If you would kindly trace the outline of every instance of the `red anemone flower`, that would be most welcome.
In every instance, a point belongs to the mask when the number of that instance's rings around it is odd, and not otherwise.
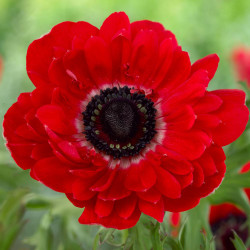
[[[85,224],[100,224],[106,227],[121,229],[135,226],[142,212],[162,222],[165,211],[184,211],[197,205],[200,199],[213,191],[222,181],[225,171],[225,157],[222,147],[234,141],[244,131],[248,118],[248,110],[245,104],[245,93],[239,90],[228,90],[206,91],[208,84],[215,74],[219,60],[218,55],[209,55],[191,65],[188,53],[183,51],[177,43],[175,36],[158,23],[147,21],[138,21],[131,23],[124,12],[111,14],[99,29],[85,22],[64,22],[56,25],[48,34],[30,44],[27,54],[27,72],[36,89],[30,93],[22,93],[15,104],[8,110],[4,120],[4,135],[7,141],[7,146],[16,162],[22,169],[30,169],[30,176],[56,191],[65,193],[70,201],[76,206],[85,208],[78,222]]]
[[[235,49],[234,49],[232,57],[232,59],[235,69],[237,75],[237,79],[240,81],[246,81],[247,84],[250,89],[250,49],[245,47],[239,47]]]
[[[227,250],[234,250],[235,248],[231,240],[234,238],[232,230],[234,230],[242,240],[245,244],[247,240],[249,235],[248,228],[246,224],[247,218],[246,214],[240,209],[234,205],[230,203],[225,203],[223,204],[211,206],[210,211],[210,224],[213,232],[215,236],[216,249]],[[250,161],[242,168],[241,173],[245,172],[250,171]],[[244,191],[248,198],[250,203],[250,188],[246,188]]]

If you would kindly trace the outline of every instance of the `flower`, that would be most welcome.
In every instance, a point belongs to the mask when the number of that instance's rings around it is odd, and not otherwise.
[[[228,250],[232,249],[232,250],[236,249],[230,239],[234,238],[232,229],[234,230],[242,240],[245,244],[249,235],[248,228],[245,223],[247,219],[247,217],[245,213],[234,205],[230,203],[223,203],[223,204],[211,206],[210,209],[210,224],[213,232],[215,236],[216,249]],[[242,167],[241,173],[246,172],[250,170],[250,162]],[[250,203],[250,188],[244,189],[249,201]]]
[[[175,36],[158,23],[147,21],[138,21],[131,23],[124,12],[114,13],[105,20],[100,30],[86,22],[64,22],[57,25],[47,34],[31,43],[27,53],[27,73],[36,88],[30,93],[22,93],[5,115],[4,124],[4,135],[13,158],[22,169],[30,169],[30,176],[56,191],[64,193],[75,206],[85,208],[78,222],[85,224],[98,224],[119,229],[129,228],[136,224],[142,212],[162,222],[165,210],[176,212],[190,209],[198,204],[200,199],[213,191],[222,181],[225,171],[225,157],[222,147],[232,142],[244,131],[248,118],[248,110],[245,104],[245,93],[239,90],[226,90],[206,91],[208,84],[215,74],[219,60],[218,55],[209,55],[191,65],[188,53],[183,51],[177,43]]]
[[[250,49],[243,46],[234,49],[232,55],[232,59],[235,69],[237,75],[237,79],[240,81],[246,81],[249,88],[250,86]]]

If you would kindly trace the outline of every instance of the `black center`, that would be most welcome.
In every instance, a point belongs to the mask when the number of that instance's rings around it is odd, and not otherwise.
[[[135,107],[125,99],[116,99],[109,103],[104,109],[101,116],[101,120],[104,126],[104,131],[108,134],[109,134],[112,139],[112,140],[122,142],[127,141],[128,139],[133,137],[137,130],[139,119],[138,113]]]
[[[149,99],[142,93],[133,91],[133,94],[130,87],[125,86],[117,88],[116,87],[100,90],[100,94],[92,97],[85,110],[83,113],[84,130],[85,138],[94,146],[96,150],[101,151],[106,154],[114,157],[112,158],[130,157],[139,154],[141,150],[145,148],[150,142],[156,133],[155,128],[155,121],[156,110],[151,99]]]

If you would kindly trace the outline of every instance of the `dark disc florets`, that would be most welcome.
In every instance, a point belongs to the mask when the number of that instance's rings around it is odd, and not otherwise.
[[[83,118],[85,130],[84,133],[87,140],[91,142],[96,149],[114,157],[115,158],[128,157],[139,154],[140,151],[149,143],[156,133],[155,128],[155,118],[156,110],[154,107],[154,103],[143,94],[137,92],[131,93],[131,89],[126,86],[121,88],[114,87],[101,90],[99,95],[95,95],[88,104],[85,111],[82,113],[84,118]]]

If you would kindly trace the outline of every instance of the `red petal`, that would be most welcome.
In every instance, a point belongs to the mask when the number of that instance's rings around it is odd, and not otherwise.
[[[224,164],[225,159],[225,155],[221,147],[215,145],[211,145],[206,151],[206,154],[209,154],[212,158],[215,166],[216,166],[216,173],[207,177],[205,175],[204,183],[200,187],[191,189],[196,195],[200,197],[204,197],[213,192],[216,187],[218,187],[222,180],[224,176],[226,169],[225,162]],[[202,166],[199,160],[198,161],[203,170],[207,167],[211,167],[206,165]]]
[[[125,219],[120,217],[117,213],[118,212],[112,212],[109,216],[105,217],[101,217],[101,218],[96,215],[93,208],[89,206],[85,208],[83,213],[82,214],[79,219],[79,223],[84,224],[100,224],[104,226],[104,227],[108,227],[115,228],[120,230],[132,227],[136,224],[140,217],[141,213],[137,208],[134,212],[130,217]]]
[[[36,114],[38,118],[43,124],[48,126],[48,127],[56,132],[63,134],[69,134],[71,135],[77,132],[76,128],[74,128],[72,124],[69,123],[72,121],[68,121],[67,116],[64,112],[61,107],[54,105],[44,105],[37,110],[37,114]]]
[[[124,185],[124,180],[127,173],[127,171],[125,170],[119,170],[113,180],[111,185],[110,185],[108,189],[99,193],[98,198],[105,200],[117,200],[121,199],[130,195],[131,191],[127,189]]]
[[[128,62],[130,57],[131,49],[131,44],[129,38],[125,35],[127,34],[120,34],[122,35],[115,36],[113,40],[111,41],[110,48],[112,60],[112,67],[113,81],[117,80],[122,82],[126,81],[128,66]]]
[[[191,129],[195,121],[196,116],[192,108],[188,105],[184,105],[180,107],[170,111],[166,103],[161,106],[161,107],[164,118],[162,118],[166,121],[167,125],[167,129],[173,130],[177,129],[178,130],[186,130]]]
[[[206,147],[210,145],[211,141],[211,140],[204,132],[196,130],[190,130],[186,132],[178,131],[167,131],[163,144],[166,148],[179,154],[185,157],[189,160],[193,160],[196,159],[201,156],[204,151],[205,151]]]
[[[219,109],[212,114],[216,115],[222,122],[219,126],[212,130],[213,136],[213,141],[217,144],[223,146],[229,144],[238,138],[243,132],[246,126],[247,122],[249,118],[249,113],[248,109],[245,105],[245,93],[240,90],[217,90],[210,93],[217,95],[222,99],[223,103]]]
[[[96,181],[94,184],[95,185],[92,185],[90,189],[94,191],[98,191],[100,192],[105,190],[109,188],[113,181],[116,175],[116,170],[109,170],[97,180]]]
[[[30,109],[31,101],[31,93],[21,93],[18,98],[17,100],[18,104],[23,111],[26,111]]]
[[[132,76],[134,76],[137,82],[136,83],[140,84],[146,80],[153,71],[155,67],[155,62],[157,58],[158,54],[158,41],[155,32],[151,31],[142,31],[137,34],[137,35],[133,42],[133,48],[131,58],[130,67],[130,71],[129,71]]]
[[[184,189],[180,198],[178,199],[170,199],[166,197],[163,197],[164,205],[166,211],[175,212],[180,212],[188,210],[198,205],[200,200],[200,198],[196,196],[194,191],[189,191],[188,189]]]
[[[156,203],[160,200],[161,196],[161,193],[155,188],[153,187],[148,190],[143,192],[137,192],[138,197],[142,199],[151,203]]]
[[[87,40],[92,36],[98,35],[99,31],[97,28],[87,22],[81,21],[75,24],[79,26],[75,28],[76,33],[73,33],[74,36],[72,40],[72,49],[84,49],[84,46]],[[78,43],[75,42],[78,41]]]
[[[43,158],[53,157],[53,153],[51,148],[48,143],[43,143],[45,144],[38,144],[35,146],[34,147],[32,151],[31,158],[33,158],[35,160],[39,160]]]
[[[216,110],[222,105],[223,101],[216,95],[211,94],[210,92],[206,92],[204,96],[193,106],[193,110],[194,110],[196,114],[206,114],[208,113]]]
[[[198,161],[203,170],[203,172],[206,178],[207,177],[213,175],[217,172],[217,169],[215,164],[211,155],[206,151],[199,159]]]
[[[100,29],[100,36],[105,40],[108,42],[111,41],[114,36],[119,32],[124,29],[130,31],[130,24],[128,16],[123,12],[114,12],[116,13],[112,13],[103,23],[103,24]]]
[[[193,104],[197,102],[200,98],[204,96],[205,90],[205,86],[196,82],[196,78],[198,78],[197,74],[193,74],[192,77],[183,84],[169,92],[168,89],[165,89],[160,92],[162,99],[166,101],[166,105],[167,105],[169,109],[174,109],[178,106],[182,105],[183,103],[188,104]],[[200,77],[203,77],[201,73]]]
[[[86,42],[85,47],[84,49],[87,63],[90,74],[97,84],[102,84],[111,83],[112,73],[112,65],[111,56],[106,44],[102,38],[93,36]]]
[[[159,52],[159,56],[157,62],[156,71],[154,74],[153,80],[153,86],[158,87],[159,85],[163,80],[165,78],[168,71],[172,62],[173,55],[174,53],[174,49],[173,40],[170,38],[163,40],[161,44],[160,45]],[[145,86],[151,87],[147,85],[147,81],[145,84]],[[149,80],[148,84],[152,84]]]
[[[11,153],[11,155],[19,167],[20,167],[25,170],[25,169],[29,169],[32,168],[36,161],[35,162],[32,158],[31,160],[32,151],[35,145],[23,144],[15,144],[7,143],[6,146],[9,150]]]
[[[160,42],[165,38],[172,38],[175,43],[177,43],[174,34],[169,31],[165,30],[162,24],[155,22],[154,22],[147,20],[141,20],[143,21],[138,21],[131,23],[131,25],[132,39],[136,38],[135,37],[140,31],[145,30],[151,30],[155,32],[156,32]]]
[[[131,194],[131,195],[127,197],[120,200],[116,201],[115,206],[116,211],[120,217],[126,219],[130,217],[134,211],[137,204],[137,202],[138,198],[133,194]]]
[[[193,190],[199,197],[205,197],[211,193],[219,186],[222,181],[224,177],[224,172],[225,174],[226,167],[225,163],[216,163],[216,167],[220,169],[217,174],[205,178],[204,183],[203,185]]]
[[[155,169],[157,172],[157,179],[156,186],[160,193],[170,198],[174,198],[175,199],[180,197],[181,195],[181,187],[179,183],[174,176],[167,171],[160,167],[156,167]]]
[[[51,45],[51,36],[50,34],[46,34],[46,35],[41,38],[43,39],[38,39],[34,41],[29,45],[27,53],[26,62],[27,62],[26,66],[28,75],[30,79],[36,87],[41,86],[45,86],[49,84],[48,71],[48,69],[53,57],[53,49]]]
[[[33,149],[36,144],[32,143],[18,144],[7,143],[7,147],[14,153],[16,157],[30,157],[31,155],[31,153]]]
[[[31,95],[30,95],[33,106],[37,108],[41,106],[46,104],[50,104],[51,102],[52,92],[52,88],[51,90],[48,88],[35,88],[31,93]]]
[[[58,192],[71,193],[72,191],[72,185],[74,181],[75,178],[69,173],[69,166],[61,162],[55,157],[49,157],[51,158],[46,158],[39,161],[34,165],[33,170],[37,179],[45,185]]]
[[[178,181],[180,184],[182,189],[183,189],[192,184],[193,182],[193,174],[191,171],[189,174],[183,175],[175,175],[175,177]]]
[[[197,119],[195,123],[195,127],[200,129],[204,129],[203,130],[217,127],[221,122],[221,121],[217,116],[209,114],[202,114],[197,116]]]
[[[86,91],[88,92],[95,84],[92,79],[89,71],[88,68],[84,53],[84,51],[77,50],[73,50],[66,53],[63,59],[63,61],[64,65],[67,70],[68,74],[74,79],[78,81],[82,84],[82,88]]]
[[[72,191],[74,199],[81,200],[89,200],[95,196],[96,192],[90,190],[90,187],[94,180],[91,179],[89,180],[78,178],[74,181],[72,188]]]
[[[36,132],[42,136],[42,137],[47,138],[47,134],[45,130],[45,128],[38,118],[36,116],[36,111],[38,110],[33,109],[31,110],[26,114],[24,118],[25,118],[26,122],[35,130],[38,131]]]
[[[28,141],[39,142],[47,141],[46,140],[46,138],[41,137],[32,127],[27,124],[22,124],[14,131],[12,132],[22,137]]]
[[[104,217],[110,215],[113,209],[114,205],[114,201],[106,201],[99,199],[96,200],[95,209],[95,213],[100,217]]]
[[[200,59],[193,64],[191,70],[191,74],[192,74],[197,71],[201,69],[203,69],[207,71],[208,72],[208,76],[210,80],[212,79],[218,67],[219,59],[219,58],[216,54],[212,54]]]
[[[76,199],[73,198],[73,194],[69,193],[66,193],[66,196],[73,205],[77,207],[82,208],[86,206],[86,203],[87,205],[89,201],[80,201]]]
[[[57,146],[61,149],[63,154],[67,156],[70,160],[72,160],[76,162],[82,162],[82,160],[75,146],[71,142],[65,141],[63,141],[57,144]]]
[[[173,60],[169,70],[164,80],[162,85],[169,91],[176,88],[179,85],[187,80],[187,78],[190,74],[191,64],[189,56],[187,52],[176,50],[173,56]],[[158,87],[161,88],[161,86]]]
[[[201,166],[197,163],[193,163],[194,168],[193,177],[193,185],[196,187],[200,187],[203,183],[204,185],[204,174]]]
[[[192,173],[193,168],[191,163],[187,161],[177,160],[172,159],[169,157],[162,157],[162,167],[171,172],[174,174],[181,175],[185,175],[190,173],[191,171]]]
[[[48,70],[48,75],[51,82],[57,86],[64,88],[68,88],[66,87],[71,84],[71,80],[67,73],[66,74],[66,70],[64,67],[62,58],[58,58],[60,59],[53,59],[53,60]]]
[[[139,200],[139,209],[145,214],[150,216],[154,218],[160,222],[163,222],[164,212],[164,204],[162,199],[161,199],[156,203],[154,204],[143,200]]]
[[[104,171],[104,169],[103,168],[93,167],[95,166],[90,166],[90,167],[79,169],[74,169],[69,171],[74,175],[79,177],[87,181],[91,179],[94,179],[95,183],[99,177],[103,175]],[[84,167],[86,166],[82,166],[80,167]]]
[[[155,184],[156,179],[156,175],[154,170],[150,165],[151,163],[146,160],[141,160],[138,164],[134,164],[129,167],[128,173],[125,180],[125,187],[130,190],[135,191],[145,191],[147,190]]]

